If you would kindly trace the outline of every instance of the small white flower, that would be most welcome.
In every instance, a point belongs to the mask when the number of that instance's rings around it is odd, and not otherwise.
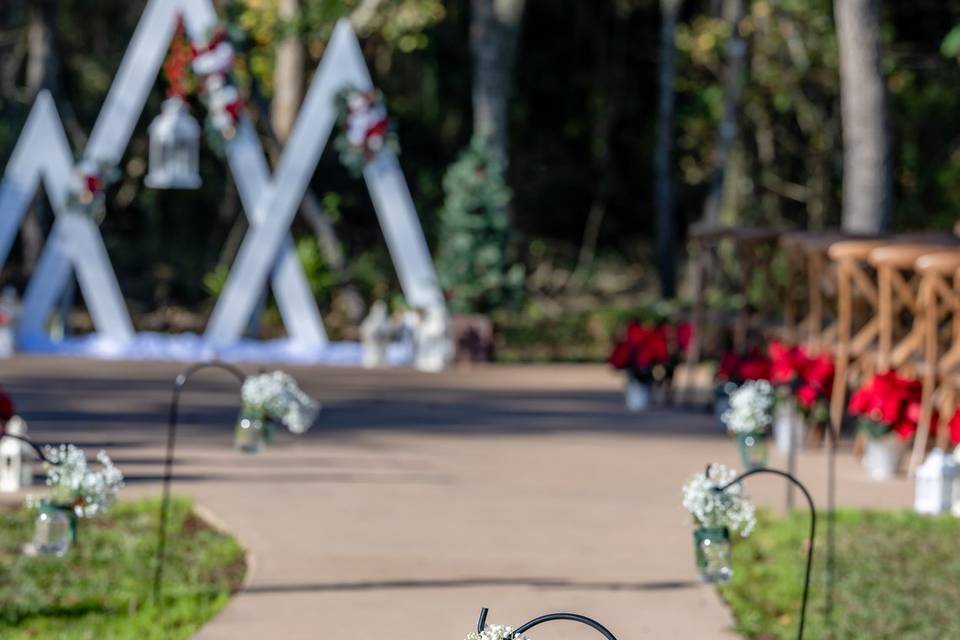
[[[71,505],[78,517],[91,517],[104,511],[116,502],[117,494],[124,485],[122,473],[117,469],[104,451],[100,451],[96,458],[101,468],[97,469],[89,467],[84,451],[70,444],[57,447],[45,447],[44,452],[46,456],[54,464],[47,464],[47,485],[50,489],[50,498],[53,502]]]
[[[530,640],[523,636],[514,636],[512,627],[501,625],[487,625],[482,633],[472,632],[466,636],[466,640]]]
[[[706,472],[699,473],[690,478],[683,488],[683,506],[692,515],[700,527],[725,527],[738,532],[745,537],[749,535],[756,523],[756,509],[744,492],[741,483],[734,484],[723,491],[717,491],[717,487],[723,487],[736,478],[738,472],[721,464],[715,464],[710,467],[709,478]]]
[[[730,394],[729,403],[729,408],[721,415],[721,419],[731,433],[741,434],[754,433],[764,433],[769,430],[773,422],[774,394],[773,388],[768,381],[761,380],[746,382]]]

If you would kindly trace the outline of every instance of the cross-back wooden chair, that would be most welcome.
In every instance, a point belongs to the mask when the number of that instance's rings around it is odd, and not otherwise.
[[[863,239],[844,241],[832,244],[828,252],[831,259],[836,262],[838,286],[837,338],[835,347],[836,373],[831,404],[831,420],[835,433],[839,433],[846,405],[848,385],[892,366],[903,367],[914,355],[914,366],[919,359],[922,335],[919,324],[912,320],[918,311],[919,279],[913,272],[916,260],[924,254],[936,252],[956,243],[956,237],[923,233],[884,239]]]
[[[960,366],[960,249],[925,255],[917,259],[916,269],[920,277],[919,301],[922,327],[923,359],[924,364],[922,368],[923,394],[918,429],[907,471],[912,476],[922,461],[928,447],[932,427],[937,426],[937,446],[946,448],[949,435],[945,424],[950,418],[956,405],[960,376],[957,371]],[[939,424],[933,425],[934,409],[939,410]]]

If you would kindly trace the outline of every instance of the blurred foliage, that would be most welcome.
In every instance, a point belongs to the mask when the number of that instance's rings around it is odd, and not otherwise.
[[[455,162],[448,169],[443,182],[446,199],[440,216],[439,245],[437,268],[441,285],[445,291],[451,311],[462,313],[488,313],[496,309],[516,307],[522,299],[524,286],[524,266],[510,260],[508,207],[511,194],[504,181],[502,169],[492,156],[491,149],[483,134],[477,134]]]

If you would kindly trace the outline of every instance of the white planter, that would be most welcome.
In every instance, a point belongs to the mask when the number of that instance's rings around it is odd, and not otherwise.
[[[784,455],[788,455],[800,449],[802,445],[805,429],[804,421],[794,402],[781,402],[777,404],[774,414],[773,433],[776,448]]]
[[[938,448],[934,448],[921,466],[917,469],[915,485],[915,499],[914,508],[917,513],[926,514],[938,514],[948,512],[956,504],[960,504],[960,495],[957,495],[960,484],[960,469],[955,458]]]
[[[15,350],[15,337],[13,327],[9,325],[2,325],[0,328],[0,359],[4,359],[13,357]]]
[[[629,375],[626,376],[625,397],[625,404],[628,411],[635,412],[639,412],[646,411],[651,404],[652,388],[650,384],[641,382]]]
[[[893,477],[897,472],[905,447],[905,442],[895,435],[890,434],[881,438],[867,438],[864,456],[862,463],[872,480],[885,480]]]

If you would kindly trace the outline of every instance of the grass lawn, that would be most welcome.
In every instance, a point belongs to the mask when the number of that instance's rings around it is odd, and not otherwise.
[[[9,640],[179,639],[187,638],[220,610],[241,583],[245,570],[243,549],[229,535],[213,530],[193,514],[188,501],[175,501],[171,511],[168,561],[165,571],[163,611],[150,603],[159,501],[155,500],[117,504],[106,515],[79,522],[78,543],[64,558],[33,558],[20,555],[20,546],[32,536],[32,515],[27,509],[0,511],[0,639]]]
[[[904,512],[841,511],[837,515],[837,543],[834,624],[834,638],[872,640],[937,640],[960,637],[960,521],[950,517],[926,517]],[[736,541],[734,552],[734,579],[720,590],[733,609],[740,634],[751,639],[794,639],[796,634],[809,520],[807,514],[798,512],[785,519],[774,519],[764,514],[750,539]],[[825,518],[820,519],[805,637],[818,640],[831,637],[824,625],[824,584]]]

